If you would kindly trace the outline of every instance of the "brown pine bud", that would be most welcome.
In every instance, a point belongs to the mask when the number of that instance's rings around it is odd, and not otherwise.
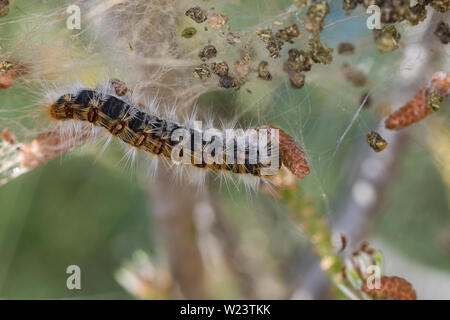
[[[430,95],[433,100],[437,100],[433,96],[439,96],[439,100],[440,100],[450,95],[450,73],[439,71],[433,74],[430,84],[426,88],[419,91],[414,98],[401,108],[391,114],[385,122],[386,128],[396,130],[406,127],[421,120],[433,112],[432,108],[429,107],[436,103],[430,100]]]
[[[386,128],[393,130],[401,129],[421,120],[433,112],[430,108],[427,107],[427,100],[426,93],[424,89],[423,89],[418,92],[414,98],[405,105],[393,113],[386,119],[385,124]]]
[[[302,178],[310,172],[310,169],[308,164],[304,153],[292,137],[285,132],[279,128],[279,144],[280,152],[282,156],[281,160],[283,165],[296,176],[299,178]]]
[[[400,277],[394,276],[390,277],[384,276],[380,279],[381,285],[379,289],[369,289],[367,285],[365,284],[362,289],[364,292],[372,296],[378,300],[417,300],[416,292],[412,285],[406,280]]]

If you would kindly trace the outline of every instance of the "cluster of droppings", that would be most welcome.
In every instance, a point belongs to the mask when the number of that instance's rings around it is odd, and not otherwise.
[[[231,32],[229,26],[224,27],[228,21],[228,17],[220,13],[207,13],[198,6],[187,10],[185,14],[195,21],[201,23],[207,20],[212,29],[219,30],[226,44],[233,45],[239,44],[240,56],[236,61],[218,61],[214,58],[220,58],[221,53],[210,43],[200,50],[199,57],[202,63],[194,68],[193,73],[194,77],[205,80],[213,75],[219,76],[218,86],[224,88],[240,88],[248,81],[250,73],[257,73],[257,79],[268,81],[272,80],[274,75],[269,70],[269,61],[260,60],[255,66],[258,56],[252,45],[254,38],[243,42],[243,35],[236,32]],[[290,48],[287,53],[287,59],[282,63],[284,72],[288,75],[292,88],[297,89],[302,88],[305,83],[305,73],[311,70],[313,64],[330,64],[333,60],[333,49],[322,43],[318,35],[323,28],[324,17],[331,11],[326,1],[313,2],[307,0],[303,1],[295,1],[295,6],[299,8],[308,7],[305,19],[298,19],[305,29],[311,34],[307,42],[307,49],[295,48]],[[294,44],[296,39],[305,38],[296,22],[280,28],[267,27],[256,31],[256,38],[263,42],[270,58],[275,59],[281,58],[283,47],[288,44]],[[354,51],[354,47],[349,43],[346,48],[342,49],[343,54],[350,54],[349,51]],[[274,21],[273,26],[282,26],[284,22]]]
[[[250,67],[247,63],[249,59],[249,54],[242,54],[242,59],[237,61],[232,65],[233,69],[233,75],[230,74],[230,67],[226,61],[217,62],[213,60],[220,55],[218,49],[213,45],[210,42],[199,51],[198,56],[202,63],[194,67],[192,73],[194,77],[203,80],[210,78],[212,74],[219,77],[218,86],[224,88],[238,88],[246,82],[246,78],[250,71]],[[200,7],[196,6],[189,9],[184,14],[189,17],[197,23],[202,23],[206,21],[211,28],[218,31],[222,30],[221,33],[224,37],[227,44],[234,45],[241,42],[241,37],[239,33],[234,33],[229,31],[229,26],[224,27],[228,21],[228,16],[221,13],[212,13],[208,15],[206,11]],[[191,27],[184,29],[182,36],[185,38],[191,38],[196,32],[196,28]],[[204,31],[208,31],[207,26]],[[214,62],[209,62],[211,59]]]
[[[233,75],[230,74],[230,67],[226,61],[213,62],[209,65],[204,63],[194,69],[194,76],[201,79],[205,79],[210,77],[211,72],[219,77],[219,86],[226,89],[231,88],[240,88],[247,81],[247,77],[251,71],[252,71],[248,62],[250,59],[250,55],[249,53],[243,54],[242,59],[237,61],[232,65]],[[214,51],[214,54],[209,55],[209,58],[216,57],[217,51]],[[206,56],[201,54],[200,58],[205,61],[209,59],[207,59],[202,57]],[[213,49],[207,50],[209,53]]]
[[[345,79],[350,82],[356,87],[361,87],[366,85],[367,79],[366,74],[362,71],[356,68],[352,67],[346,63],[344,63],[341,67],[341,71],[344,76]]]
[[[318,35],[323,29],[323,25],[325,17],[330,11],[328,3],[324,1],[320,1],[309,5],[304,22],[304,27],[311,35],[308,40],[308,51],[293,48],[288,51],[288,58],[283,65],[283,71],[287,73],[288,75],[293,89],[298,89],[303,87],[305,82],[305,73],[311,70],[313,63],[322,64],[330,64],[333,60],[333,49],[322,43]],[[294,1],[294,5],[299,8],[305,7],[311,2],[307,0]]]
[[[206,10],[205,10],[198,6],[194,6],[196,7],[189,8],[185,13],[185,15],[194,21],[199,24],[203,23],[208,20],[208,16]],[[184,38],[189,39],[193,37],[197,32],[196,28],[192,26],[188,27],[187,27],[182,31],[181,36]],[[207,30],[206,26],[204,30]]]
[[[410,25],[414,26],[425,20],[427,16],[427,6],[430,6],[437,11],[444,13],[450,9],[450,0],[418,0],[414,6],[410,6],[410,1],[406,0],[343,0],[342,9],[349,11],[353,10],[360,4],[367,9],[370,5],[375,5],[379,7],[381,12],[381,22],[385,24],[382,30],[375,29],[373,30],[375,39],[379,52],[383,53],[390,52],[398,48],[398,40],[400,39],[400,35],[392,24],[407,21]],[[438,37],[445,32],[445,29],[439,29],[438,33],[439,33]]]
[[[266,49],[268,50],[270,58],[279,58],[283,44],[284,44],[278,32],[274,34],[272,30],[270,29],[262,29],[264,30],[259,30],[257,33],[258,38],[266,44]]]
[[[355,50],[355,48],[353,44],[348,42],[343,42],[338,44],[337,50],[339,55],[353,55]]]
[[[438,37],[442,44],[448,44],[450,41],[450,28],[449,24],[442,21],[437,25],[437,26],[434,32],[434,34]]]
[[[305,75],[302,73],[310,71],[313,63],[327,64],[331,63],[333,59],[332,55],[333,49],[328,47],[320,41],[317,37],[312,37],[308,42],[310,51],[307,52],[293,48],[289,50],[288,57],[283,66],[283,70],[288,74],[293,88],[298,89],[303,87],[305,80]]]
[[[426,18],[427,12],[425,7],[428,3],[434,1],[423,0],[419,0],[415,6],[410,7],[410,1],[406,0],[343,0],[342,9],[349,11],[354,10],[360,3],[366,10],[369,6],[374,5],[380,7],[381,19],[381,23],[395,23],[403,21],[408,21],[411,25],[415,25],[422,21]]]
[[[290,43],[294,43],[294,39],[300,37],[300,32],[297,24],[293,24],[285,28],[281,29],[274,33],[271,29],[268,28],[257,31],[257,35],[260,40],[264,42],[271,58],[279,58],[280,56],[281,50],[285,42]]]
[[[396,50],[399,46],[400,32],[399,34],[394,25],[386,25],[381,29],[374,29],[374,38],[376,42],[379,52],[382,53],[390,52]]]
[[[246,67],[240,64],[240,62],[236,62],[234,66],[234,70],[238,76],[234,78],[228,74],[230,70],[228,64],[224,61],[219,62],[214,62],[208,65],[207,63],[203,63],[196,67],[194,69],[193,73],[194,77],[198,78],[203,80],[211,77],[211,73],[217,75],[219,79],[218,85],[223,88],[237,88],[241,86],[245,81],[243,79],[249,71],[248,66]]]
[[[9,6],[9,0],[0,0],[0,18],[2,18],[8,15],[10,9]]]
[[[321,32],[323,28],[323,24],[325,17],[330,11],[328,3],[324,1],[318,2],[308,7],[308,10],[306,16],[305,29],[315,35],[317,35]]]

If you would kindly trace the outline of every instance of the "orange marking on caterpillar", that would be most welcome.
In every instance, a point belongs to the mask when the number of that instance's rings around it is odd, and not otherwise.
[[[16,143],[16,142],[13,134],[6,128],[4,128],[0,136],[4,141],[11,145],[17,144]]]

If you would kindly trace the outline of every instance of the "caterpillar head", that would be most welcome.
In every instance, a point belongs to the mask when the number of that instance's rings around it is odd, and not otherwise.
[[[65,95],[61,97],[57,100],[57,101],[51,104],[49,108],[49,114],[52,119],[59,120],[73,119],[73,107],[74,99],[75,98],[70,95]]]

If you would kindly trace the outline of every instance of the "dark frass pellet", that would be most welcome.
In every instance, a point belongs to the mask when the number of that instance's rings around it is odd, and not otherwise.
[[[390,52],[395,50],[399,47],[399,43],[400,35],[397,31],[394,25],[386,25],[381,30],[375,29],[373,31],[375,40],[377,44],[378,49],[380,53],[385,53]]]
[[[439,39],[442,44],[448,44],[450,41],[450,28],[449,24],[442,21],[437,25],[437,26],[434,32],[434,33]]]
[[[272,76],[268,70],[268,62],[266,61],[261,61],[258,66],[258,77],[261,79],[266,80],[268,81],[272,79]]]
[[[431,0],[430,6],[431,6],[437,11],[444,13],[449,10],[450,10],[450,1],[446,0],[433,0],[432,2]]]
[[[202,64],[196,67],[195,67],[192,73],[194,77],[201,79],[206,79],[210,77],[211,75],[210,69],[209,68],[207,64]]]
[[[431,92],[428,97],[427,102],[427,107],[434,111],[438,111],[444,99],[444,97],[438,92]]]
[[[294,73],[290,75],[290,79],[291,87],[294,89],[300,89],[304,86],[305,82],[305,75],[302,73]]]
[[[382,138],[380,134],[374,131],[372,131],[367,134],[366,140],[369,145],[375,152],[379,152],[383,150],[387,147],[388,144],[387,141]]]
[[[353,10],[357,7],[358,3],[358,0],[343,0],[342,9],[347,10]]]
[[[181,36],[188,39],[193,37],[197,32],[197,30],[193,27],[187,27],[189,28],[185,28],[182,32]]]
[[[207,20],[207,16],[206,11],[202,9],[198,6],[186,10],[185,15],[189,17],[193,20],[198,23],[201,23]]]
[[[291,43],[293,43],[293,39],[297,38],[300,34],[299,28],[298,28],[297,24],[293,24],[281,30],[280,30],[277,32],[283,41]]]
[[[202,61],[206,61],[217,56],[217,49],[212,45],[208,45],[202,49],[199,54],[199,56]]]
[[[328,3],[324,1],[320,1],[309,6],[307,11],[306,18],[305,29],[315,35],[317,35],[321,32],[323,28],[323,24],[325,17],[330,11]]]
[[[343,43],[339,43],[337,50],[339,55],[350,55],[354,54],[355,48],[353,44],[348,42],[341,42]]]
[[[409,7],[407,13],[402,17],[400,11],[396,11],[398,12],[398,14],[395,19],[391,19],[391,22],[394,22],[401,21],[403,17],[403,19],[406,19],[410,25],[416,25],[425,20],[427,16],[427,12],[426,7],[424,4],[419,3],[412,7]],[[384,21],[383,20],[383,14],[382,17],[382,22],[388,22],[388,20]]]
[[[7,16],[10,10],[9,5],[9,0],[0,0],[0,18]]]
[[[213,72],[214,73],[219,76],[222,77],[228,75],[229,69],[229,68],[228,64],[224,61],[220,62],[211,64],[211,68]]]
[[[299,72],[310,71],[313,61],[311,54],[297,49],[293,48],[288,51],[288,60],[284,63],[283,67],[284,71],[288,73],[295,72]]]
[[[325,44],[320,41],[319,37],[314,37],[309,39],[308,44],[308,45],[310,49],[310,53],[312,58],[315,63],[324,64],[328,64],[332,63],[333,59],[333,53],[334,49],[329,47]]]
[[[13,66],[9,61],[5,60],[2,60],[4,61],[0,61],[0,72],[6,73],[7,72],[11,70],[12,68],[13,70]]]
[[[372,101],[371,96],[369,92],[364,92],[361,96],[360,101],[360,105],[364,105],[362,106],[367,109],[371,107]]]
[[[271,29],[263,29],[256,32],[258,38],[266,44],[266,48],[269,53],[270,58],[279,58],[282,47],[284,43],[279,33],[274,34]]]
[[[223,88],[233,88],[237,85],[236,84],[233,78],[227,75],[222,77],[221,77],[219,81],[219,86]]]

